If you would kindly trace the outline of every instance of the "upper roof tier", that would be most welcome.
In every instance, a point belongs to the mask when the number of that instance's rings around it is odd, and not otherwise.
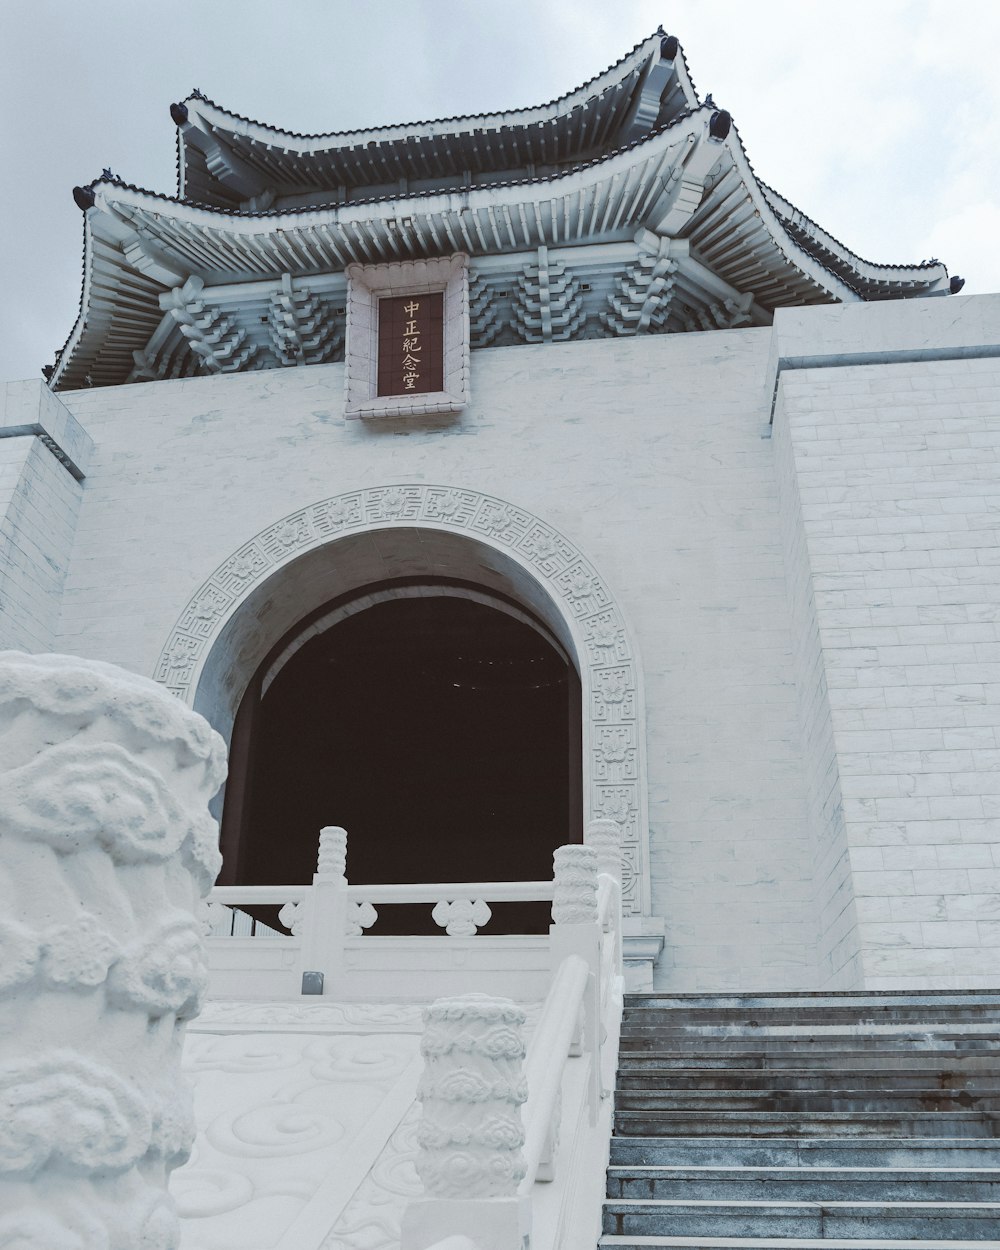
[[[549,104],[516,110],[317,135],[297,134],[232,113],[196,92],[170,110],[179,132],[178,196],[216,207],[291,208],[329,204],[379,195],[453,189],[558,172],[633,142],[699,104],[676,38],[658,33],[639,44],[605,72]]]
[[[658,32],[597,78],[548,105],[511,112],[320,136],[295,135],[231,114],[197,94],[171,110],[179,131],[179,186],[176,198],[149,192],[107,175],[73,193],[85,216],[83,291],[78,319],[49,376],[55,389],[334,361],[343,358],[345,267],[466,252],[472,265],[472,347],[768,324],[779,306],[909,297],[949,292],[948,271],[938,262],[878,266],[855,255],[755,176],[729,114],[696,96],[678,40]]]

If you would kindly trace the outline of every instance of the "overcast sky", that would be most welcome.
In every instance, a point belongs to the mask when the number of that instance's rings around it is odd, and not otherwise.
[[[858,254],[878,262],[906,263],[937,257],[967,279],[966,293],[1000,290],[1000,70],[1000,2],[989,0],[507,0],[178,0],[0,0],[5,36],[0,58],[3,166],[7,179],[0,235],[0,273],[3,283],[0,379],[37,376],[74,325],[80,289],[82,224],[70,190],[110,169],[128,181],[163,193],[176,191],[174,130],[167,108],[196,87],[227,108],[288,129],[315,132],[541,104],[602,71],[660,24],[681,39],[696,87],[731,112],[758,174]]]

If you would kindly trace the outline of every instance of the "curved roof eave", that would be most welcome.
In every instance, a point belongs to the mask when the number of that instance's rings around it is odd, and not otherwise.
[[[619,82],[645,62],[658,48],[664,33],[661,29],[639,43],[606,70],[583,84],[546,103],[517,109],[457,116],[341,131],[307,134],[293,131],[255,120],[225,108],[196,90],[183,101],[192,112],[196,112],[213,125],[222,125],[235,132],[267,143],[280,142],[292,152],[311,153],[332,147],[353,146],[372,141],[385,142],[417,135],[444,135],[461,128],[479,128],[529,124],[551,120],[570,111],[579,104]],[[685,93],[692,92],[691,104],[697,104],[685,65]]]
[[[90,291],[93,271],[92,256],[92,234],[89,213],[84,213],[83,228],[84,232],[80,302],[76,320],[65,341],[55,354],[55,364],[48,380],[49,389],[57,389],[58,384],[73,358],[85,330],[90,302]]]
[[[904,280],[927,280],[929,270],[938,269],[942,278],[948,277],[947,267],[939,260],[927,260],[912,263],[882,264],[868,260],[855,253],[769,185],[758,178],[757,182],[766,198],[780,218],[785,218],[805,234],[815,240],[817,246],[827,251],[857,271],[860,276],[874,282],[884,282]]]

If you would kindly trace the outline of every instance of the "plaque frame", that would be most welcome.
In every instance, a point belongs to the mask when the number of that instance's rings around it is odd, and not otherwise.
[[[347,267],[346,390],[345,415],[348,419],[405,417],[459,412],[469,403],[470,335],[468,255],[460,252],[443,258],[396,262],[380,265],[351,265]],[[380,297],[430,294],[443,291],[443,390],[432,392],[386,396],[377,396],[378,302]]]

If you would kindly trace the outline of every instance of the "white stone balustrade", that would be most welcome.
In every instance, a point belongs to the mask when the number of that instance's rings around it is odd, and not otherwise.
[[[206,807],[225,775],[225,747],[205,722],[152,682],[107,665],[69,657],[5,652],[0,657],[0,1004],[6,1023],[0,1037],[0,1246],[48,1250],[176,1250],[180,1232],[166,1186],[170,1171],[187,1157],[193,1136],[189,1097],[178,1070],[184,1022],[198,1011],[206,980],[197,908],[218,872],[217,827]]]
[[[471,1236],[482,1250],[520,1250],[527,1227],[527,1206],[516,1194],[525,1173],[524,1136],[520,1107],[528,1099],[524,1069],[524,1011],[510,1000],[474,994],[438,1000],[425,1010],[421,1049],[426,1065],[417,1095],[423,1106],[415,1165],[426,1195],[408,1205],[402,1225],[402,1250],[426,1250],[448,1236]]]

